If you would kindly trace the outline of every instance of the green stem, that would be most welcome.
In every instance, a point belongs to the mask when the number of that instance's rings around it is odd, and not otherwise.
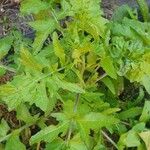
[[[16,72],[16,70],[7,66],[5,66],[1,64],[0,63],[0,68],[2,68],[11,72],[17,73]]]
[[[73,118],[70,122],[70,124],[67,136],[66,141],[66,145],[69,146],[69,142],[71,138],[72,128],[74,122]],[[76,113],[77,111],[77,107],[79,102],[80,96],[80,94],[77,94],[76,99],[74,105],[73,112]]]
[[[33,124],[29,124],[25,125],[20,128],[15,130],[9,134],[1,138],[0,139],[0,143],[4,141],[5,141],[14,134],[17,133],[18,134],[25,129],[31,126]]]
[[[77,111],[77,107],[79,102],[80,96],[80,94],[77,94],[74,106],[74,110],[73,110],[75,114]]]

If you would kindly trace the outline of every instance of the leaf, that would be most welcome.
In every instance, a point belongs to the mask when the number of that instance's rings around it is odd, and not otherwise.
[[[84,93],[85,91],[80,87],[76,84],[74,83],[68,82],[61,80],[57,77],[55,77],[57,76],[53,77],[55,82],[57,85],[59,87],[66,90],[77,93]]]
[[[26,150],[26,148],[24,144],[22,143],[21,142],[18,135],[12,135],[7,141],[6,145],[5,150]]]
[[[150,131],[146,131],[139,133],[139,134],[141,138],[145,143],[147,150],[150,150]]]
[[[100,63],[101,65],[101,66],[111,78],[117,79],[117,74],[112,60],[109,56],[105,56],[107,57],[102,58]]]
[[[109,108],[105,110],[102,112],[104,115],[110,115],[120,111],[122,109],[118,108]]]
[[[93,36],[93,38],[98,39],[99,36],[103,37],[104,35],[103,36],[105,29],[105,25],[107,21],[107,20],[102,17],[101,18],[102,12],[99,8],[99,0],[92,1],[86,0],[82,0],[78,1],[74,0],[71,0],[70,3],[73,6],[72,9],[74,13],[75,22],[77,22],[79,27],[80,28],[84,31],[85,31]]]
[[[42,19],[44,20],[36,20],[32,22],[27,23],[32,27],[32,28],[38,32],[44,32],[48,30],[54,31],[53,30],[55,27],[55,23],[54,19],[46,19],[48,20],[44,19],[46,20]]]
[[[104,115],[101,113],[94,113],[92,112],[88,114],[84,117],[86,119],[84,120],[90,121],[94,122],[92,121],[98,121],[100,123],[100,127],[104,127],[105,125],[105,127],[109,126],[113,124],[116,124],[120,121],[118,119],[113,116],[109,115],[111,116]]]
[[[41,74],[37,74],[35,77],[29,74],[27,75],[21,75],[15,76],[12,82],[4,85],[0,86],[0,94],[2,101],[4,101],[8,106],[10,111],[11,110],[15,109],[22,103],[29,102],[30,105],[34,104],[42,110],[46,112],[49,107],[49,100],[47,96],[46,89],[46,82],[45,80],[39,81],[39,80],[42,76]]]
[[[56,126],[54,126],[52,125],[43,129],[36,134],[31,137],[30,142],[32,144],[37,143],[41,141],[51,142],[56,139],[58,138],[58,134],[64,132],[62,133],[66,132],[66,131],[68,128],[69,122],[66,122],[60,125]]]
[[[146,76],[143,76],[142,80],[142,84],[143,84],[147,92],[150,94],[150,77],[145,75]]]
[[[107,127],[118,123],[119,121],[118,119],[110,115],[110,116],[102,114],[102,113],[91,112],[89,113],[83,117],[78,119],[77,121],[78,121],[80,125],[84,126],[85,127],[82,129],[90,128],[88,129],[92,128],[90,129],[96,128],[96,129],[98,128]]]
[[[21,120],[28,124],[36,121],[37,117],[36,119],[37,115],[36,117],[31,116],[31,115],[28,109],[25,104],[20,104],[16,109],[17,115],[17,119],[20,120]]]
[[[145,130],[145,123],[144,122],[140,122],[136,124],[136,125],[132,127],[132,131],[133,130],[137,132],[140,132],[144,130]]]
[[[90,102],[94,102],[99,101],[97,102],[101,101],[101,97],[105,94],[98,92],[87,92],[81,95],[82,97],[83,98]]]
[[[37,20],[33,22],[31,22],[28,24],[32,27],[33,27],[34,30],[36,30],[36,36],[35,38],[32,46],[34,51],[34,55],[39,53],[40,52],[42,48],[44,43],[48,37],[50,33],[51,34],[54,31],[56,27],[56,23],[54,19],[52,18],[49,19]]]
[[[50,8],[49,7],[47,3],[40,0],[35,0],[37,1],[33,0],[26,0],[22,2],[21,3],[21,9],[20,7],[21,13],[28,15],[32,14],[30,13],[36,14],[43,10],[48,9],[46,8]]]
[[[74,136],[72,140],[71,138],[70,144],[70,148],[67,150],[87,150],[87,148],[85,144],[82,140],[79,134],[78,134]]]
[[[6,72],[6,70],[5,69],[0,67],[0,77],[4,75]]]
[[[54,32],[53,35],[53,45],[56,56],[60,59],[61,64],[65,64],[65,55],[64,50],[60,43],[58,39],[58,36],[56,32]]]
[[[113,14],[112,19],[114,22],[121,22],[122,21],[124,17],[132,17],[133,15],[133,13],[130,7],[127,5],[121,5],[123,6],[118,7]],[[132,13],[130,13],[131,11]]]
[[[60,139],[56,140],[54,140],[53,143],[50,143],[46,144],[46,146],[45,150],[62,150],[62,148],[64,145],[64,141],[63,141]]]
[[[71,6],[68,1],[64,0],[62,0],[61,2],[62,10],[62,11],[59,15],[60,20],[61,19],[65,17],[66,16],[73,16],[74,14],[75,13],[71,10]]]
[[[127,136],[126,141],[126,146],[129,147],[138,147],[140,144],[140,140],[136,132],[134,131],[130,131]]]
[[[140,117],[140,121],[142,122],[146,122],[150,120],[150,101],[145,101],[144,107],[142,113]]]
[[[119,114],[119,118],[125,120],[131,118],[135,118],[135,117],[140,115],[142,112],[142,108],[140,107],[135,107],[131,108],[127,110],[123,111]]]
[[[106,77],[101,80],[108,88],[115,96],[116,93],[115,86],[111,79],[108,77]]]
[[[65,113],[52,113],[51,116],[55,118],[56,118],[57,121],[62,122],[67,121],[69,119],[67,118]],[[71,108],[70,107],[70,109],[71,109]]]
[[[6,136],[6,135],[10,128],[7,123],[4,119],[2,119],[0,125],[0,137],[2,137]]]
[[[11,36],[9,37],[5,37],[1,39],[0,40],[0,60],[7,54],[11,47],[13,40]]]
[[[149,17],[149,8],[147,3],[146,0],[137,0],[137,2],[140,8],[141,13],[143,17],[144,21],[148,21]]]
[[[33,90],[34,92],[33,96],[34,100],[33,102],[32,100],[32,104],[34,102],[37,107],[38,107],[45,112],[49,109],[48,108],[50,101],[47,95],[46,88],[46,83],[43,81],[41,81],[41,82],[35,85],[35,90]]]
[[[44,31],[44,33],[42,32],[38,32],[37,31],[36,36],[32,45],[34,51],[34,55],[38,54],[41,50],[45,41],[50,33],[52,31],[46,30],[48,31]]]
[[[20,53],[21,57],[21,62],[24,66],[28,67],[33,70],[37,71],[41,71],[42,69],[42,65],[40,65],[34,57],[35,56],[31,56],[33,55],[25,48],[22,48]]]
[[[123,150],[125,147],[139,147],[141,144],[140,139],[138,133],[144,130],[145,128],[145,123],[141,122],[143,123],[139,123],[134,126],[133,127],[133,128],[126,133],[121,135],[120,139],[119,140],[118,145],[119,149]]]
[[[12,85],[10,84],[6,84],[1,86],[0,87],[0,96],[2,101],[4,101],[8,106],[10,111],[11,110],[12,110],[18,106],[21,102],[20,98],[19,100],[18,97],[19,96],[16,92],[16,88]]]
[[[90,142],[90,138],[89,133],[90,135],[90,130],[93,130],[95,134],[96,133],[98,132],[100,128],[104,127],[108,128],[107,127],[117,124],[119,120],[112,116],[104,115],[101,113],[91,112],[82,117],[80,117],[76,119],[77,123],[77,125],[81,138],[86,145],[92,144]]]

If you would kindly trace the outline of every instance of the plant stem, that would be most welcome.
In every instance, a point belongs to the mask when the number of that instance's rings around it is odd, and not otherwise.
[[[37,145],[36,150],[40,150],[40,141]]]
[[[0,63],[0,68],[2,68],[11,72],[17,73],[16,72],[16,70],[7,66],[5,66],[1,64]]]
[[[25,129],[26,128],[27,128],[33,124],[28,124],[26,125],[25,125],[20,128],[15,130],[9,134],[1,138],[0,139],[0,143],[6,140],[15,133],[19,133]]]
[[[100,81],[101,80],[107,76],[107,74],[105,73],[102,75],[98,78],[97,78],[96,82]]]
[[[117,149],[118,149],[118,147],[116,143],[103,131],[101,131],[101,132],[105,138],[107,138],[108,141]]]
[[[66,141],[67,144],[66,144],[68,147],[70,139],[71,138],[72,128],[74,120],[72,119],[70,122],[70,124],[67,136]],[[77,112],[77,108],[79,101],[80,96],[79,92],[76,96],[76,99],[74,105],[73,112],[76,113]]]
[[[73,112],[76,113],[77,111],[77,107],[79,102],[80,94],[77,94],[76,96],[75,105],[74,103],[74,108]]]

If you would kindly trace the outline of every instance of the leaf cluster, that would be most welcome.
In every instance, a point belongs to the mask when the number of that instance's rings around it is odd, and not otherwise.
[[[47,150],[97,150],[108,149],[110,144],[116,149],[122,150],[126,148],[136,148],[140,150],[149,149],[150,131],[149,132],[150,114],[150,101],[144,97],[150,93],[150,25],[148,8],[144,0],[138,1],[144,21],[140,21],[137,11],[132,9],[126,5],[119,8],[113,15],[112,20],[108,20],[103,17],[103,13],[101,9],[99,0],[25,0],[21,2],[20,10],[22,15],[27,15],[32,14],[35,20],[28,23],[36,33],[33,41],[24,37],[18,31],[13,31],[7,36],[0,40],[0,58],[2,62],[0,66],[0,75],[3,76],[7,72],[14,72],[13,79],[4,84],[0,85],[0,103],[5,104],[10,112],[14,110],[19,121],[20,128],[12,130],[6,120],[2,119],[0,125],[0,148],[8,150],[18,150],[33,149],[39,149],[42,147]],[[137,97],[133,96],[126,101],[120,99],[121,93],[125,91],[127,82],[131,82],[138,91]],[[33,128],[35,128],[34,134],[32,134]],[[131,94],[129,90],[127,94]],[[61,108],[57,107],[59,104]]]

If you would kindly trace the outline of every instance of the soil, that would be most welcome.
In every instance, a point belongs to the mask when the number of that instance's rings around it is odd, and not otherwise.
[[[34,20],[32,16],[28,16],[24,17],[19,15],[19,0],[0,0],[0,38],[1,38],[7,34],[13,29],[21,30],[21,31],[25,36],[31,38],[34,33],[32,29],[27,25],[27,22]],[[113,13],[116,8],[121,5],[126,4],[127,4],[133,7],[137,7],[137,5],[136,0],[102,0],[102,1],[101,5],[104,11],[105,16],[106,18],[111,19]],[[147,1],[150,5],[150,0],[148,0]]]
[[[29,26],[27,24],[28,21],[32,21],[33,19],[33,17],[31,16],[23,17],[19,15],[19,4],[16,0],[16,2],[13,0],[0,0],[0,38],[1,38],[6,35],[13,29],[15,29],[20,30],[23,34],[24,35],[32,34],[30,33],[33,32]]]
[[[137,2],[135,1],[137,0],[102,0],[102,8],[104,9],[104,13],[106,18],[111,19],[113,13],[118,6],[125,5],[129,5],[130,7],[137,8],[138,6]],[[148,5],[150,6],[150,0],[147,0]]]

